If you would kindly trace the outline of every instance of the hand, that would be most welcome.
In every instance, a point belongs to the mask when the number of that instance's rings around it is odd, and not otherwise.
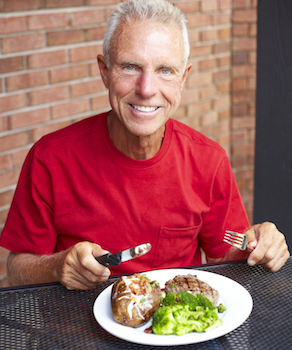
[[[74,246],[63,252],[58,253],[60,257],[56,267],[57,280],[61,282],[68,289],[81,289],[83,290],[95,288],[99,284],[106,281],[110,275],[110,270],[97,262],[94,258],[109,252],[102,249],[99,245],[88,242],[81,242],[74,245]]]
[[[247,260],[247,263],[252,266],[256,264],[260,264],[266,269],[274,272],[279,270],[286,262],[290,255],[288,249],[285,239],[285,237],[276,227],[273,223],[267,222],[266,222],[252,226],[244,232],[248,237],[247,241],[248,241],[247,249],[250,253]]]

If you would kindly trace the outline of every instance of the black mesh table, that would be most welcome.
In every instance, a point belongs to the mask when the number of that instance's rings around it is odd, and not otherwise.
[[[96,298],[102,290],[115,281],[111,279],[94,290],[86,291],[69,291],[60,284],[52,284],[0,289],[0,349],[39,349],[103,349],[107,350],[116,349],[163,349],[167,347],[138,345],[118,339],[101,328],[94,318],[92,309]],[[210,266],[206,265],[194,268],[219,274],[230,278],[238,282],[250,292],[254,303],[251,315],[242,325],[230,333],[219,338],[201,343],[170,347],[174,349],[187,350],[194,349],[228,349],[249,350],[290,349],[292,345],[292,260],[291,256],[285,266],[279,271],[275,273],[269,272],[258,266],[250,267],[243,262]]]

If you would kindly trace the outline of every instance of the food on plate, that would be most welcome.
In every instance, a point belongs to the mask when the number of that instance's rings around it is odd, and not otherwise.
[[[159,307],[161,298],[161,290],[159,285],[156,281],[152,281],[143,274],[136,273],[130,276],[123,276],[114,283],[111,294],[111,305],[113,317],[115,321],[123,325],[131,327],[139,327],[148,321]]]
[[[200,280],[194,275],[189,274],[187,275],[177,275],[172,279],[167,281],[165,285],[165,293],[171,293],[178,294],[179,292],[186,291],[190,291],[195,297],[197,294],[201,294],[208,298],[216,307],[219,297],[219,292],[213,288],[208,284]]]
[[[152,332],[156,334],[167,335],[171,334],[182,335],[192,332],[207,332],[222,325],[222,321],[218,316],[218,312],[225,311],[224,307],[221,303],[219,307],[214,307],[213,303],[206,297],[198,293],[194,296],[191,292],[182,291],[177,294],[171,293],[163,293],[161,301],[162,306],[154,313],[152,321]]]

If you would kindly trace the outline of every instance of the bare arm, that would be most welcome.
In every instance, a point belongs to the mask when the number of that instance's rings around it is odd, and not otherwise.
[[[273,223],[266,222],[252,226],[244,232],[248,238],[248,253],[245,253],[247,258],[247,263],[252,266],[256,264],[262,265],[266,269],[274,272],[279,270],[286,262],[290,255],[285,239],[285,237],[276,227]],[[241,251],[236,248],[232,247],[227,254],[223,258],[217,259],[207,258],[207,261],[213,263],[223,261],[231,261],[245,258]]]
[[[95,288],[97,284],[106,281],[110,274],[110,270],[97,262],[94,258],[95,257],[105,254],[107,251],[101,249],[99,245],[88,242],[81,242],[67,250],[51,255],[17,254],[11,252],[7,261],[7,273],[9,284],[13,286],[18,285],[22,285],[52,282],[60,282],[69,289],[88,289]]]

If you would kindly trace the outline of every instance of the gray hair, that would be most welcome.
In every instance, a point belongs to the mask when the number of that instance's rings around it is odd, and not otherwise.
[[[132,19],[140,21],[147,20],[152,20],[154,21],[172,25],[177,25],[181,32],[184,46],[184,54],[185,66],[187,63],[190,52],[190,46],[188,38],[187,21],[183,13],[176,7],[166,0],[129,0],[119,4],[111,15],[104,38],[103,47],[103,53],[107,66],[110,67],[110,55],[112,39],[119,25],[123,21],[130,22]]]

